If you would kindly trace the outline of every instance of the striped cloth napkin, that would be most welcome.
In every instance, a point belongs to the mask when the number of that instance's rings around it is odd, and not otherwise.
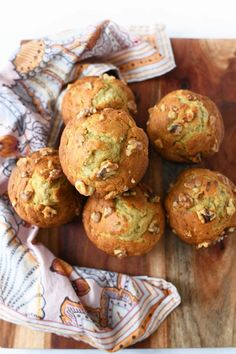
[[[9,61],[5,69],[0,75],[0,238],[0,318],[18,324],[22,324],[32,328],[50,332],[84,341],[97,348],[113,351],[126,347],[149,336],[180,302],[179,294],[173,285],[161,279],[144,276],[133,277],[113,272],[72,266],[57,258],[44,246],[35,240],[38,229],[34,226],[28,225],[16,215],[8,199],[7,190],[8,179],[18,157],[49,145],[55,145],[62,123],[59,110],[63,87],[76,78],[89,75],[100,75],[111,70],[128,82],[139,81],[164,74],[175,66],[171,45],[162,26],[146,27],[132,27],[128,32],[109,20],[83,30],[77,30],[64,32],[57,35],[29,41],[23,41],[18,51]]]

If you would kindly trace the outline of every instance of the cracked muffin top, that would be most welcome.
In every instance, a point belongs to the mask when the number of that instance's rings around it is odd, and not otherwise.
[[[151,141],[156,149],[167,159],[179,162],[200,162],[202,158],[213,154],[218,151],[224,136],[224,127],[222,118],[220,113],[214,102],[211,101],[208,97],[197,94],[188,90],[177,90],[170,93],[161,99],[154,107],[149,109],[149,119],[147,123],[147,131]]]
[[[59,151],[60,159],[63,170],[69,180],[82,195],[91,195],[95,192],[108,199],[113,198],[118,194],[131,188],[140,181],[144,174],[148,164],[148,139],[145,133],[141,128],[137,127],[135,121],[124,110],[105,109],[101,112],[98,112],[89,116],[71,120],[64,129],[61,139]]]
[[[80,214],[80,196],[73,186],[69,182],[62,171],[57,150],[50,148],[43,148],[27,157],[20,158],[10,177],[8,187],[8,192],[10,200],[14,208],[20,217],[27,222],[42,227],[54,227],[68,222],[76,215]]]
[[[100,249],[109,254],[121,258],[127,256],[140,255],[149,252],[159,240],[164,231],[164,212],[160,202],[160,198],[143,185],[139,185],[128,191],[123,193],[112,200],[106,200],[95,195],[89,198],[83,211],[83,221],[86,232],[91,241]]]
[[[169,217],[169,221],[171,226],[180,238],[186,242],[191,244],[195,244],[198,248],[202,247],[206,247],[225,236],[234,231],[236,224],[236,187],[228,178],[221,174],[207,169],[199,168],[195,168],[186,170],[180,174],[176,182],[171,188],[165,202],[166,209]]]
[[[68,85],[66,92],[62,100],[61,112],[65,124],[67,124],[70,119],[82,117],[88,113],[94,113],[105,108],[123,109],[133,115],[136,113],[137,109],[133,92],[131,90],[124,81],[115,78],[115,77],[105,74],[100,77],[86,77],[79,79],[72,84]]]

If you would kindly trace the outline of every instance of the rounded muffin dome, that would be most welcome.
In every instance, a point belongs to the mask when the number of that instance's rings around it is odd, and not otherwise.
[[[134,256],[144,254],[150,251],[159,240],[164,231],[164,212],[160,202],[160,198],[143,186],[139,185],[112,200],[106,200],[95,195],[89,198],[83,210],[83,221],[86,232],[91,241],[100,249],[109,254],[117,257]]]
[[[66,92],[62,100],[61,112],[65,124],[67,124],[70,119],[76,118],[107,108],[122,109],[128,112],[133,116],[137,110],[134,94],[124,81],[115,78],[115,77],[105,74],[99,77],[86,77],[79,79],[72,84],[68,85]]]
[[[62,134],[59,152],[61,164],[64,172],[69,180],[82,195],[91,195],[95,192],[106,198],[113,198],[118,194],[131,188],[139,182],[144,174],[148,164],[148,139],[144,131],[136,126],[135,122],[128,113],[121,110],[106,109],[101,112],[97,113],[90,116],[71,120],[65,128]]]
[[[11,203],[19,216],[28,223],[36,225],[43,228],[58,226],[72,220],[75,215],[79,215],[81,207],[80,198],[79,194],[66,178],[62,171],[57,150],[49,148],[43,148],[27,157],[20,158],[10,177],[8,187],[8,192]]]
[[[187,243],[195,245],[199,248],[206,247],[225,236],[234,231],[236,224],[236,188],[230,180],[222,174],[207,169],[195,168],[186,170],[180,174],[176,182],[171,188],[165,202],[166,209],[169,217],[169,222],[174,231],[181,239]]]
[[[151,141],[160,154],[170,160],[182,162],[200,162],[202,158],[213,154],[218,151],[224,136],[224,127],[221,115],[217,107],[208,97],[197,94],[188,90],[177,90],[170,93],[163,98],[154,107],[149,110],[150,117],[147,123],[147,131]]]

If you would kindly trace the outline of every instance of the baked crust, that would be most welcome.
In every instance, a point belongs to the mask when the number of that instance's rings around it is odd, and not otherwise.
[[[79,215],[81,208],[81,198],[75,188],[68,181],[62,171],[57,150],[50,148],[43,148],[27,157],[20,158],[10,177],[8,187],[8,192],[11,203],[19,216],[28,223],[36,225],[43,228],[58,226],[72,220],[75,215]]]
[[[70,120],[88,113],[93,113],[107,108],[122,109],[133,115],[137,112],[134,94],[124,81],[115,78],[115,77],[105,74],[99,77],[92,76],[79,79],[72,84],[68,84],[67,90],[63,98],[61,110],[63,119],[65,124]]]
[[[167,159],[179,162],[200,162],[202,158],[212,155],[218,151],[224,136],[224,127],[222,117],[215,103],[205,96],[186,90],[177,90],[171,92],[161,99],[154,107],[149,109],[149,119],[147,123],[147,132],[152,143],[159,153]]]
[[[160,239],[164,231],[165,220],[163,208],[160,203],[160,198],[152,193],[151,191],[142,185],[138,185],[129,191],[124,193],[113,200],[106,200],[95,195],[89,198],[83,210],[83,223],[87,234],[90,239],[98,248],[111,255],[121,258],[127,256],[136,256],[144,254],[150,251]]]
[[[95,192],[102,196],[109,199],[135,186],[142,178],[146,170],[148,163],[148,139],[145,133],[141,128],[137,127],[135,122],[129,114],[122,110],[116,110],[108,108],[89,116],[69,121],[62,134],[59,151],[60,160],[64,172],[69,180],[82,195],[91,195]]]
[[[201,168],[195,168],[193,169],[188,169],[181,173],[177,179],[176,183],[172,186],[165,201],[165,205],[168,215],[170,225],[181,239],[187,243],[196,245],[198,248],[202,247],[206,247],[234,231],[236,224],[236,189],[234,184],[225,176],[217,172]]]

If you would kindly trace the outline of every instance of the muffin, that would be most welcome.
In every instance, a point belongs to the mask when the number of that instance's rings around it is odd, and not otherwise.
[[[150,140],[161,155],[170,160],[180,162],[200,162],[202,158],[213,154],[218,151],[223,139],[224,133],[224,127],[221,115],[217,107],[208,97],[197,94],[187,90],[177,90],[170,93],[163,98],[154,107],[149,109],[149,119],[147,123],[147,130]]]
[[[105,74],[100,77],[85,77],[80,79],[69,85],[62,100],[61,113],[65,124],[67,124],[70,119],[77,117],[77,118],[107,108],[122,109],[133,115],[136,113],[137,109],[134,95],[126,83],[111,76]]]
[[[151,192],[146,187],[139,185],[112,200],[106,200],[95,195],[89,198],[83,210],[83,223],[87,234],[89,238],[98,248],[111,255],[121,258],[127,256],[137,256],[149,252],[159,240],[164,231],[164,214],[163,209],[160,203],[160,198]]]
[[[79,214],[80,210],[80,198],[78,193],[72,185],[68,181],[62,171],[59,160],[58,151],[50,148],[43,148],[27,157],[20,158],[10,177],[8,187],[8,192],[11,203],[19,216],[28,223],[36,225],[43,228],[58,226],[72,220],[74,216]]]
[[[181,239],[187,243],[195,245],[199,248],[209,246],[235,230],[236,222],[236,189],[234,185],[228,178],[221,174],[207,169],[194,168],[186,170],[180,174],[176,182],[171,188],[165,202],[166,209],[169,217],[169,222],[174,231]]]
[[[70,120],[64,130],[61,139],[59,153],[61,164],[64,172],[69,180],[81,194],[87,196],[91,195],[95,192],[106,199],[113,198],[118,194],[131,188],[139,182],[144,174],[148,164],[148,139],[145,133],[142,129],[137,127],[134,121],[129,114],[124,111],[107,108],[88,117]]]

